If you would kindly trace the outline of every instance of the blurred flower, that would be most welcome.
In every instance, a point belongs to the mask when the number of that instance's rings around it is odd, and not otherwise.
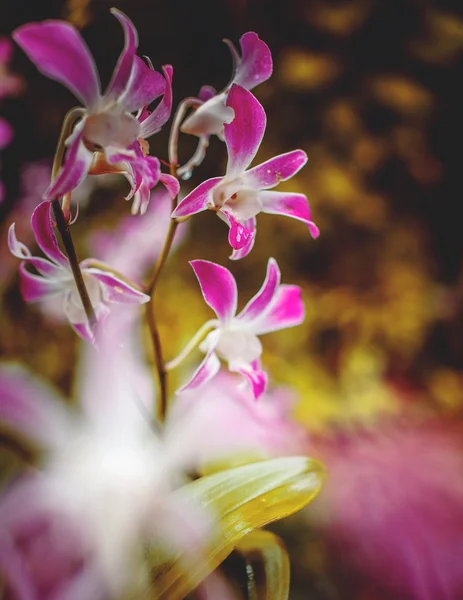
[[[205,302],[214,310],[218,318],[210,321],[201,328],[200,332],[213,328],[199,347],[206,355],[203,361],[191,378],[179,391],[197,388],[213,378],[220,369],[219,357],[227,361],[229,370],[239,373],[249,380],[254,397],[257,398],[266,390],[267,376],[261,369],[260,358],[262,346],[258,336],[289,327],[298,325],[304,320],[304,309],[299,286],[280,284],[280,272],[276,262],[272,257],[268,262],[266,278],[259,292],[250,300],[242,311],[237,315],[237,284],[229,270],[217,264],[197,259],[191,263],[199,282]],[[170,368],[177,365],[195,346],[195,337],[178,358],[170,362]]]
[[[141,281],[147,270],[152,267],[161,250],[169,224],[172,202],[169,194],[166,189],[161,188],[153,191],[147,211],[142,217],[131,215],[123,217],[118,226],[109,230],[98,229],[91,236],[91,246],[103,262],[109,262],[114,269],[135,281]],[[183,242],[189,223],[182,223],[178,226],[174,242],[173,249]]]
[[[20,266],[21,290],[25,300],[31,302],[52,299],[58,301],[71,325],[77,333],[86,339],[93,340],[93,335],[75,282],[69,261],[59,248],[53,231],[50,212],[51,204],[45,201],[36,208],[31,219],[32,227],[37,243],[47,258],[34,257],[26,246],[16,239],[14,223],[9,229],[9,247],[12,254],[23,261]],[[104,265],[92,266],[94,259],[86,259],[80,264],[91,302],[98,320],[103,320],[109,312],[108,303],[134,304],[149,302],[149,297],[117,275]],[[38,271],[39,275],[31,273],[26,268],[27,263]]]
[[[311,219],[306,195],[295,193],[266,191],[295,175],[307,163],[307,155],[300,149],[275,157],[256,167],[246,170],[258,151],[266,126],[266,118],[264,110],[255,97],[245,89],[234,84],[228,96],[227,105],[234,109],[235,117],[231,123],[225,125],[225,138],[228,154],[227,175],[210,179],[202,183],[182,200],[172,214],[172,217],[184,217],[209,209],[215,211],[230,227],[229,242],[233,249],[231,259],[240,259],[247,255],[252,249],[255,239],[255,216],[260,212],[285,215],[298,219],[307,225],[313,237],[317,237],[319,233],[318,229]]]
[[[463,448],[461,423],[446,421],[411,425],[384,425],[381,429],[349,432],[332,437],[326,436],[314,444],[315,451],[326,461],[329,477],[316,509],[311,514],[311,523],[322,531],[332,553],[332,565],[339,568],[345,578],[340,585],[369,598],[382,599],[396,597],[417,600],[458,600],[463,595],[463,577],[459,558],[461,553],[461,533],[463,526]]]
[[[144,563],[143,546],[158,538],[185,552],[198,551],[210,531],[212,521],[191,502],[187,507],[182,498],[172,493],[182,480],[181,466],[190,462],[189,451],[178,438],[171,439],[172,445],[169,450],[153,429],[148,416],[154,399],[140,398],[132,387],[133,361],[129,356],[132,320],[116,314],[98,340],[98,349],[86,344],[78,380],[81,414],[68,410],[52,395],[47,395],[42,384],[20,369],[0,371],[1,419],[13,431],[42,445],[44,456],[40,470],[12,483],[0,500],[0,567],[6,587],[20,598],[41,599],[62,598],[78,600],[120,597],[125,591],[151,585]],[[125,347],[120,340],[130,341]]]

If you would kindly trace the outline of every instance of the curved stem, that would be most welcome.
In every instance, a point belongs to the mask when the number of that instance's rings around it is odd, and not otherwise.
[[[96,323],[96,317],[80,267],[75,248],[70,231],[69,223],[64,213],[59,198],[51,202],[57,228],[60,234],[71,268],[76,285],[90,328],[93,330]],[[61,167],[65,151],[65,144],[66,140],[72,132],[74,126],[77,120],[83,116],[86,111],[82,108],[72,108],[66,115],[63,124],[54,158],[51,177],[53,182],[55,180]]]
[[[172,360],[165,364],[165,370],[170,371],[177,367],[195,348],[199,346],[199,345],[210,331],[220,325],[219,321],[216,319],[212,319],[214,320],[207,321],[196,333],[181,352]]]
[[[152,337],[154,352],[154,358],[155,362],[160,394],[157,406],[157,416],[160,421],[164,421],[167,408],[167,373],[164,362],[162,347],[157,320],[157,316],[154,307],[154,296],[158,280],[170,252],[178,224],[177,219],[171,219],[162,250],[155,264],[151,278],[147,287],[147,294],[151,296],[151,301],[146,305],[148,326]],[[202,101],[196,98],[186,98],[178,106],[172,125],[170,132],[168,148],[170,168],[170,174],[175,177],[177,176],[178,161],[178,139],[180,126],[186,112],[189,107],[202,105]],[[177,207],[177,198],[172,198],[172,211]]]

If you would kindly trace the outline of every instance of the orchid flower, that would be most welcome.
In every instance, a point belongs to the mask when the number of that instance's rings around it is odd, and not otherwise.
[[[246,170],[255,156],[263,138],[266,122],[265,110],[251,93],[238,85],[233,85],[227,100],[227,106],[232,107],[236,116],[231,123],[225,125],[225,138],[228,154],[228,162],[225,176],[208,179],[197,187],[180,202],[172,214],[173,218],[189,216],[208,209],[215,211],[230,226],[229,242],[233,249],[231,258],[236,260],[244,257],[251,251],[255,240],[256,215],[260,212],[285,215],[301,221],[307,225],[311,234],[315,239],[319,234],[319,230],[311,219],[307,198],[304,194],[296,193],[267,191],[296,174],[307,163],[307,155],[300,149],[273,158],[251,169]]]
[[[121,24],[125,34],[125,45],[106,91],[102,96],[95,64],[87,46],[75,28],[66,22],[52,20],[20,26],[13,34],[15,40],[43,74],[63,84],[81,100],[84,106],[83,115],[66,141],[67,153],[63,167],[44,195],[45,199],[52,200],[72,191],[92,169],[94,162],[101,163],[99,152],[103,154],[108,170],[124,172],[132,185],[130,197],[135,196],[137,209],[141,208],[146,194],[142,185],[154,185],[159,181],[167,181],[170,187],[175,185],[168,175],[160,176],[159,161],[153,157],[146,157],[147,147],[146,138],[157,132],[170,116],[172,101],[171,89],[172,67],[164,66],[164,76],[150,68],[135,54],[138,43],[138,36],[134,24],[121,12],[114,8],[110,10]],[[163,99],[150,114],[147,106],[162,95]],[[148,174],[148,180],[144,184],[144,177]]]
[[[212,262],[201,260],[190,261],[191,265],[199,282],[204,299],[217,315],[217,319],[207,322],[201,331],[213,328],[198,348],[207,354],[204,359],[189,381],[179,391],[197,388],[213,378],[220,369],[220,358],[226,361],[230,371],[239,373],[249,380],[253,394],[256,399],[265,391],[267,383],[267,375],[261,368],[260,360],[262,346],[258,336],[301,324],[304,318],[304,309],[301,297],[301,291],[299,286],[280,284],[280,272],[276,262],[272,257],[268,262],[266,277],[260,290],[237,316],[237,284],[229,270]],[[192,349],[189,345],[179,357],[183,357]],[[180,362],[175,358],[170,367]]]
[[[266,80],[271,76],[273,67],[271,53],[266,43],[259,39],[258,35],[253,32],[247,32],[240,39],[241,57],[232,42],[225,40],[232,54],[234,64],[232,78],[223,91],[218,94],[212,86],[203,86],[199,93],[199,100],[203,102],[182,124],[180,130],[185,133],[196,135],[200,138],[198,149],[190,161],[178,170],[179,175],[186,179],[190,178],[193,167],[199,165],[204,158],[210,135],[217,135],[222,141],[224,137],[224,125],[230,123],[234,117],[233,109],[226,104],[228,93],[234,83],[250,90]]]
[[[20,266],[21,291],[26,301],[30,302],[53,299],[59,300],[65,315],[76,332],[85,339],[92,340],[93,336],[75,283],[69,261],[59,248],[53,230],[50,213],[52,205],[45,200],[36,208],[31,218],[31,222],[36,241],[46,258],[33,256],[29,248],[19,241],[16,237],[14,224],[11,225],[9,232],[9,248],[12,254],[23,261]],[[97,320],[103,320],[109,313],[108,303],[118,303],[135,305],[149,302],[148,296],[113,272],[106,265],[99,263],[96,267],[94,259],[86,259],[80,263],[82,273]],[[39,274],[34,274],[27,269],[27,265],[32,266]]]

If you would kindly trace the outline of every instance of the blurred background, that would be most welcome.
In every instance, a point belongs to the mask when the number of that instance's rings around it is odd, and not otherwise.
[[[226,264],[239,279],[242,302],[255,293],[263,279],[269,254],[280,263],[284,282],[302,285],[308,315],[303,326],[266,337],[264,359],[275,384],[283,384],[296,392],[292,415],[308,434],[304,450],[325,460],[329,475],[323,493],[308,513],[278,525],[292,555],[294,600],[463,599],[463,419],[463,243],[461,209],[463,73],[463,10],[459,0],[231,0],[186,2],[181,0],[3,0],[0,5],[0,34],[4,36],[26,21],[65,17],[83,31],[106,84],[122,45],[122,33],[108,9],[114,5],[129,15],[140,32],[140,54],[150,56],[156,69],[168,62],[174,66],[174,101],[196,94],[204,83],[222,90],[231,76],[231,59],[222,37],[237,42],[243,33],[253,29],[269,45],[274,57],[274,75],[254,91],[266,109],[269,125],[256,163],[295,148],[306,150],[310,162],[286,187],[306,194],[322,235],[314,242],[303,225],[281,217],[259,215],[256,247],[248,258],[235,264],[227,263],[226,227],[210,212],[193,218],[183,243],[169,261],[157,298],[166,357],[174,357],[209,315],[187,261],[198,257]],[[78,341],[68,326],[55,323],[22,300],[18,288],[17,261],[7,254],[6,231],[14,219],[24,241],[30,240],[29,217],[48,184],[50,166],[64,114],[76,102],[67,90],[42,76],[18,49],[11,59],[0,56],[0,115],[12,128],[1,149],[0,260],[1,325],[0,350],[3,359],[21,361],[69,392]],[[123,179],[95,179],[80,193],[83,216],[75,226],[75,239],[83,259],[95,246],[91,239],[97,229],[110,231],[131,211],[121,198],[128,193]],[[215,138],[204,163],[184,186],[185,193],[205,179],[224,173],[226,148]],[[150,141],[152,154],[167,161],[167,127]],[[196,138],[181,136],[180,155],[186,160],[194,150]]]

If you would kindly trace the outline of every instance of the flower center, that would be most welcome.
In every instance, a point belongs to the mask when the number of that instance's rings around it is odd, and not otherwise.
[[[223,207],[238,221],[243,221],[251,218],[257,215],[262,209],[262,202],[257,191],[253,189],[243,187],[240,177],[234,179],[222,182],[213,189],[212,195],[213,205],[211,208],[219,209]]]
[[[224,328],[220,333],[220,337],[215,349],[217,354],[222,358],[231,364],[248,364],[259,358],[262,352],[262,346],[260,340],[252,333],[238,329]]]
[[[114,109],[92,115],[87,118],[84,129],[84,138],[87,143],[97,148],[105,148],[111,146],[121,148],[127,148],[140,136],[140,124],[131,114]]]

